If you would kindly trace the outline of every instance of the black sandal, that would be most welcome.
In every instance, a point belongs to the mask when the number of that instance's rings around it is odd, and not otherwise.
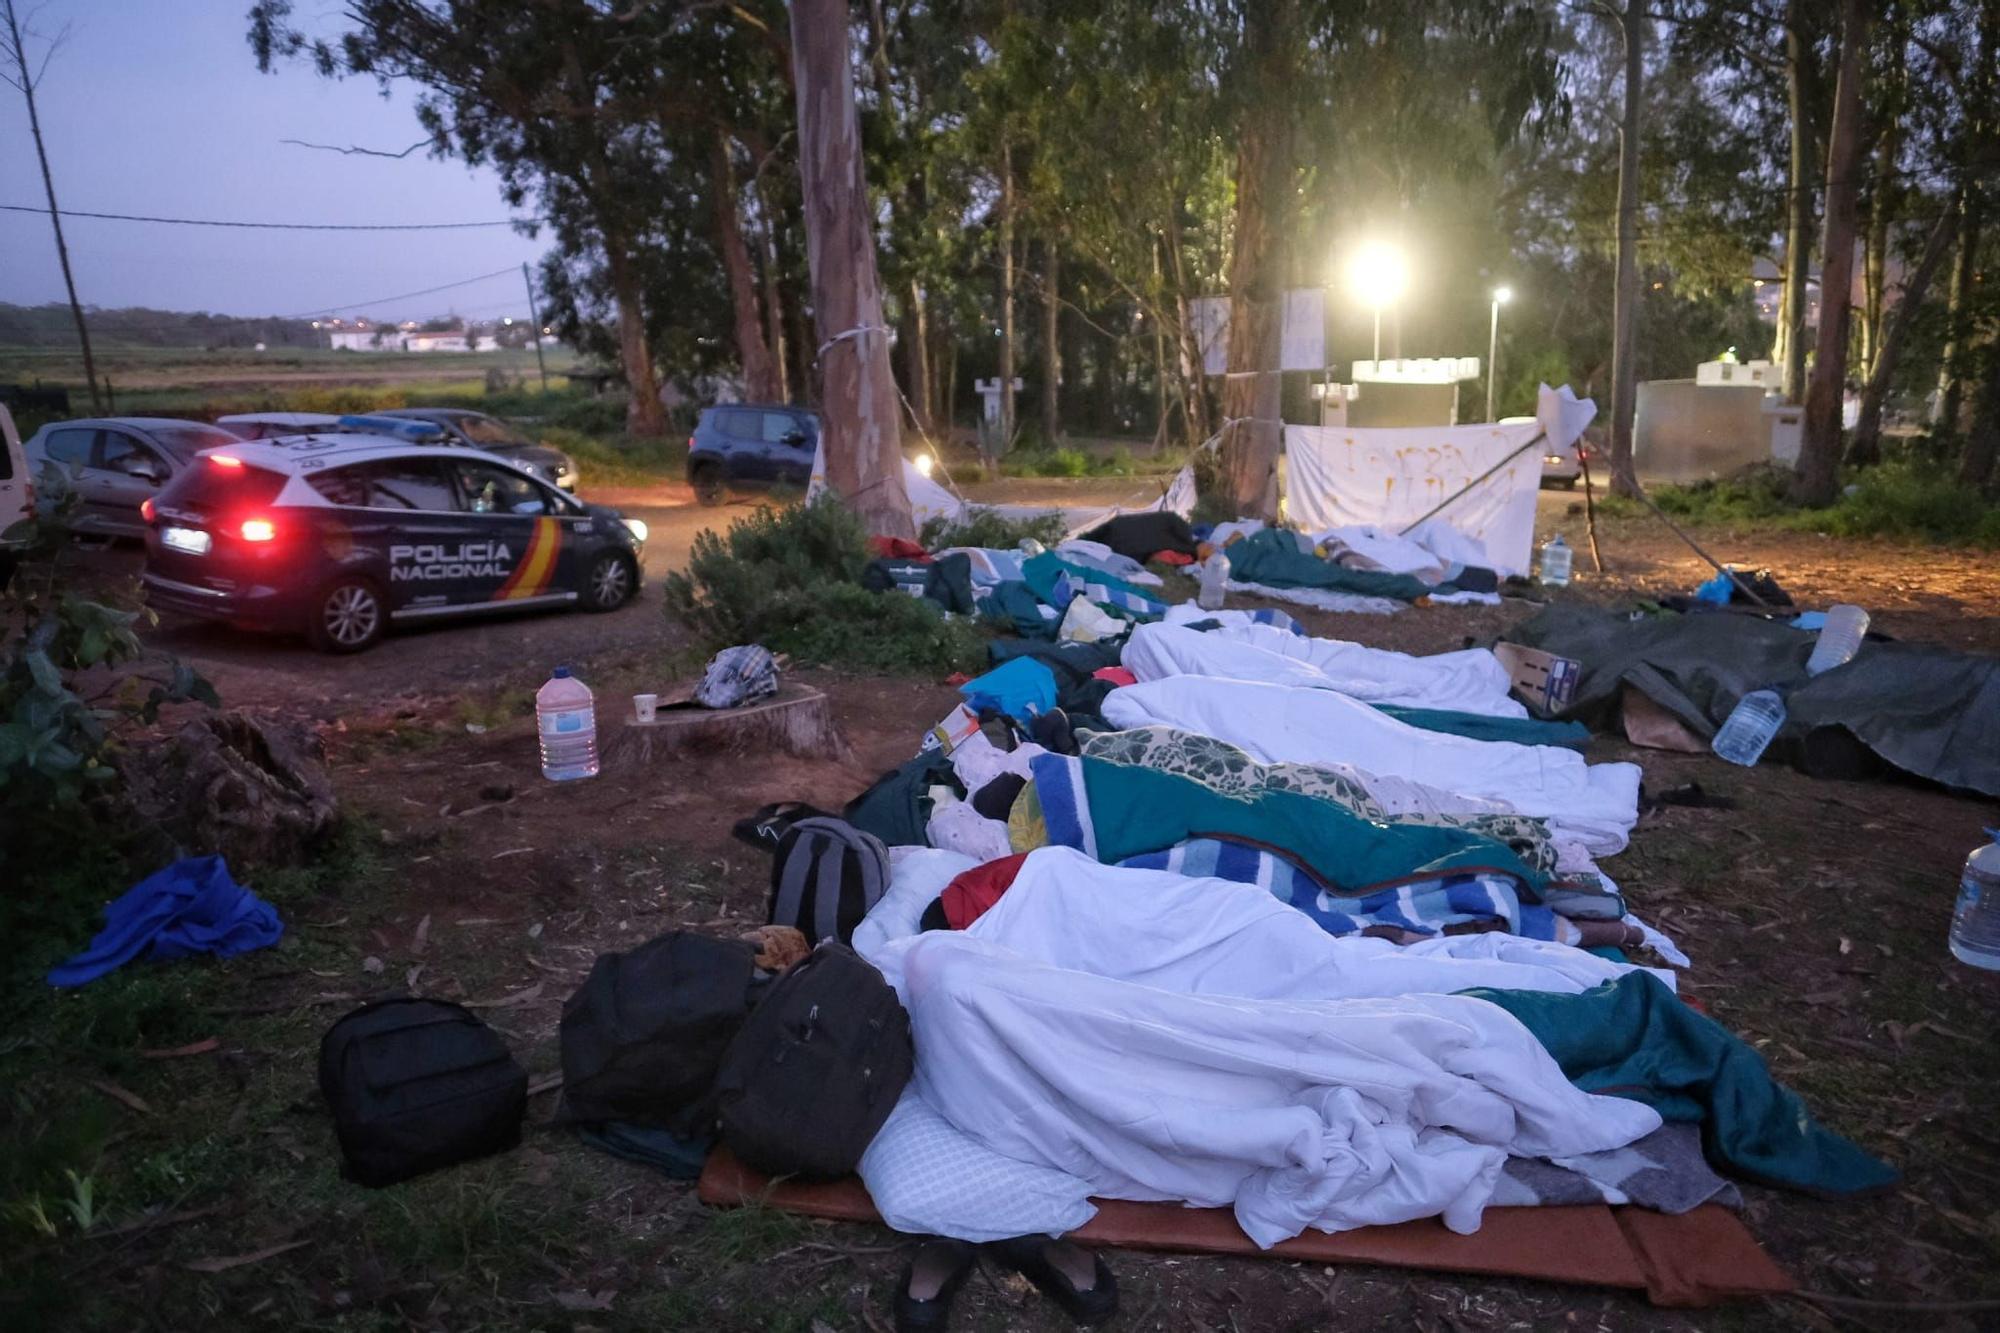
[[[918,1256],[904,1266],[896,1291],[894,1305],[894,1324],[896,1333],[941,1333],[948,1328],[951,1303],[976,1266],[976,1249],[968,1242],[938,1238],[926,1241],[919,1249]],[[924,1251],[934,1247],[944,1251],[951,1257],[952,1269],[935,1294],[928,1299],[917,1299],[910,1294],[918,1260]]]
[[[1118,1312],[1117,1282],[1100,1256],[1091,1253],[1096,1278],[1090,1288],[1079,1291],[1059,1266],[1049,1259],[1046,1248],[1055,1241],[1050,1237],[1034,1235],[990,1243],[986,1248],[998,1263],[1021,1274],[1053,1301],[1079,1326],[1092,1326],[1106,1321]]]

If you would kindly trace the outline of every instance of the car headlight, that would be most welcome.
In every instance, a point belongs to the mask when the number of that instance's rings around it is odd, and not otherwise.
[[[622,521],[638,543],[643,544],[648,540],[649,532],[648,525],[642,520],[634,518],[626,518]]]

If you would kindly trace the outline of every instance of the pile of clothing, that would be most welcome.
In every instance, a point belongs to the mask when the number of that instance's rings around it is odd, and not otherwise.
[[[1493,570],[1466,561],[1479,558],[1478,549],[1461,546],[1450,529],[1434,525],[1421,531],[1421,541],[1367,525],[1344,526],[1310,534],[1268,527],[1254,520],[1222,524],[1206,533],[1206,544],[1229,558],[1230,590],[1331,611],[1388,614],[1422,599],[1436,604],[1499,603],[1500,579]]]

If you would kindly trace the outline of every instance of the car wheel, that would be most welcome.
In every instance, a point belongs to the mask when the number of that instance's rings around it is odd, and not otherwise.
[[[387,629],[388,612],[379,589],[372,581],[359,577],[341,578],[328,586],[313,600],[306,630],[314,647],[324,652],[343,654],[360,652],[374,645]]]
[[[580,598],[582,606],[588,611],[601,612],[615,610],[630,600],[636,591],[637,577],[635,565],[629,556],[616,552],[605,552],[594,559],[587,570]]]
[[[721,466],[712,463],[701,465],[694,470],[691,480],[697,499],[702,505],[713,506],[722,504],[727,495],[726,479]]]

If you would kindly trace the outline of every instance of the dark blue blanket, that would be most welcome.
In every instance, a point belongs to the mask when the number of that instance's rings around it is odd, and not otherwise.
[[[183,859],[151,875],[105,908],[105,925],[87,949],[50,970],[49,983],[64,988],[84,985],[139,957],[164,960],[205,953],[228,957],[271,945],[280,938],[284,929],[275,908],[235,883],[220,855]]]

